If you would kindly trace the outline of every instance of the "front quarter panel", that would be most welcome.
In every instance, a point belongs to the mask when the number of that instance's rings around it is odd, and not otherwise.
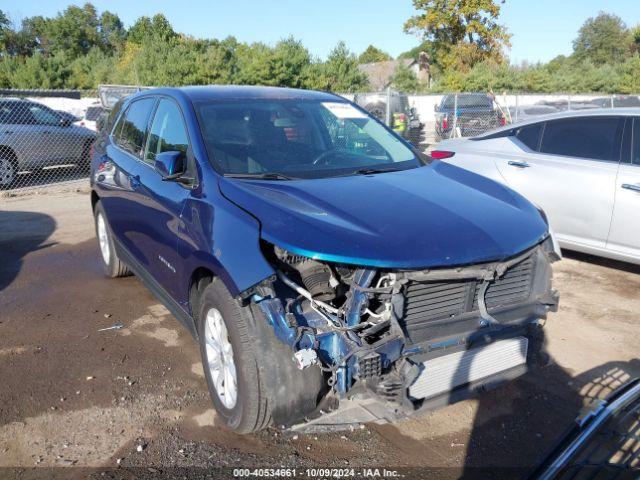
[[[273,270],[261,253],[260,244],[260,225],[256,219],[224,198],[218,190],[216,182],[205,196],[200,198],[193,196],[187,200],[182,213],[182,228],[178,240],[178,254],[185,267],[183,271],[185,276],[180,283],[185,287],[179,301],[184,304],[188,301],[189,289],[193,273],[199,268],[206,268],[222,279],[232,295],[237,295],[274,274]]]

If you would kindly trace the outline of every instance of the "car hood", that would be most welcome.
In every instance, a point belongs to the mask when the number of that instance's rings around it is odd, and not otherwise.
[[[322,260],[383,268],[403,268],[410,269],[460,265],[507,259],[531,247],[546,237],[548,228],[537,209],[520,195],[502,185],[457,167],[438,161],[428,166],[397,172],[309,180],[275,181],[220,178],[220,190],[225,197],[257,218],[261,225],[261,238],[295,253]]]

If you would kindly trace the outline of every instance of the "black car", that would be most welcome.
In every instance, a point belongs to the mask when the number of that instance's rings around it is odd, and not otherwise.
[[[492,129],[506,124],[506,118],[490,95],[479,93],[446,94],[442,99],[440,104],[435,106],[435,113],[436,123],[435,127],[436,141],[457,136],[468,137],[478,135]]]

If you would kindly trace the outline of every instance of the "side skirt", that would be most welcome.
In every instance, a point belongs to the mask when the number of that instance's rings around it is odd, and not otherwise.
[[[163,305],[170,311],[191,334],[194,339],[198,338],[194,320],[169,294],[126,249],[120,243],[116,238],[113,238],[116,251],[118,255],[122,260]]]

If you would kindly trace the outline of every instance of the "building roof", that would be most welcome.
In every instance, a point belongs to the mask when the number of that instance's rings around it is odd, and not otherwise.
[[[400,64],[410,67],[417,62],[413,59],[400,59],[387,61],[362,64],[358,66],[359,70],[367,75],[371,89],[375,91],[384,89],[391,83],[391,78]]]

